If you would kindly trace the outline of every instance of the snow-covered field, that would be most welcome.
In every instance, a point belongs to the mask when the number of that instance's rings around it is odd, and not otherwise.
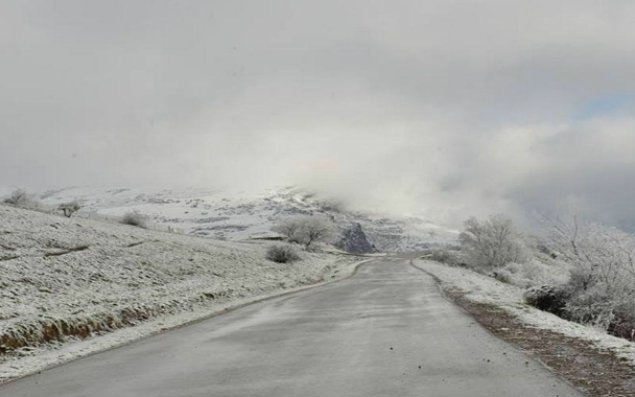
[[[86,218],[67,218],[0,205],[0,381],[27,373],[67,359],[118,344],[213,313],[225,306],[350,274],[358,257],[324,253],[302,253],[302,260],[289,264],[277,264],[264,259],[268,243],[249,241],[239,242],[208,239],[150,230]]]
[[[136,211],[149,217],[154,228],[165,230],[169,228],[187,234],[229,240],[241,240],[270,233],[271,226],[285,217],[303,214],[318,214],[330,217],[341,229],[350,227],[352,223],[360,223],[369,240],[380,251],[411,251],[424,248],[431,243],[445,243],[455,241],[459,233],[417,217],[400,217],[352,210],[335,200],[321,197],[299,188],[288,187],[267,189],[259,194],[207,188],[103,188],[75,187],[38,193],[37,199],[51,206],[73,200],[79,201],[83,207],[77,215],[84,217],[101,218],[105,217],[116,218],[126,213]]]
[[[524,303],[523,296],[523,289],[494,279],[464,268],[452,267],[435,262],[424,260],[415,260],[414,265],[438,278],[444,287],[456,288],[462,291],[467,299],[480,303],[492,304],[514,315],[525,323],[537,328],[555,331],[567,336],[583,339],[592,343],[601,350],[612,351],[635,365],[635,343],[619,338],[608,335],[603,331],[562,319],[552,314],[534,308]]]

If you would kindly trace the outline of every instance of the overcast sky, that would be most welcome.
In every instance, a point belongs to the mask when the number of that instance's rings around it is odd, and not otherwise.
[[[635,4],[632,0],[368,1],[126,1],[7,1],[0,2],[0,185],[36,189],[74,185],[207,185],[259,189],[270,185],[295,184],[317,188],[367,207],[447,219],[498,212],[519,213],[567,208],[622,225],[635,224]]]

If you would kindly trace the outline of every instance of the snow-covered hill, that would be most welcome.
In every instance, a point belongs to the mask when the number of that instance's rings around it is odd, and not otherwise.
[[[298,188],[291,187],[267,190],[259,194],[199,188],[157,189],[139,188],[89,188],[81,187],[44,192],[39,195],[40,200],[51,205],[76,199],[84,206],[79,215],[85,217],[119,217],[128,212],[135,211],[149,217],[156,228],[176,230],[187,234],[229,240],[241,240],[270,233],[274,223],[289,216],[304,214],[320,214],[330,217],[342,231],[355,223],[360,223],[369,239],[379,251],[405,251],[425,248],[428,244],[452,242],[456,239],[457,232],[414,217],[399,217],[355,211],[332,199],[326,199]]]
[[[0,382],[32,368],[15,361],[20,356],[33,354],[31,349],[45,342],[65,343],[78,337],[85,337],[157,321],[147,332],[155,331],[169,324],[174,325],[207,315],[221,305],[339,277],[350,271],[353,264],[362,259],[348,255],[302,252],[300,261],[282,264],[265,260],[265,251],[270,242],[254,241],[222,241],[142,229],[137,227],[77,217],[70,218],[0,205]],[[99,348],[109,347],[109,343],[102,343]]]

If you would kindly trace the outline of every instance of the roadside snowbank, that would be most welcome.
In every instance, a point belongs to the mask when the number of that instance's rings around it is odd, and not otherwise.
[[[623,358],[635,366],[635,344],[626,340],[608,335],[603,331],[568,321],[549,313],[538,310],[524,303],[522,289],[512,285],[503,283],[490,277],[485,276],[464,268],[451,267],[435,262],[423,260],[414,260],[414,265],[437,278],[444,288],[455,288],[464,293],[467,299],[479,303],[492,304],[514,315],[523,322],[536,328],[550,330],[571,337],[582,339],[590,342],[600,350],[612,351],[618,356]]]
[[[0,381],[24,375],[73,358],[120,344],[212,314],[224,308],[261,297],[344,276],[351,272],[359,258],[343,255],[303,253],[301,261],[285,264],[278,264],[265,260],[266,242],[227,242],[152,231],[130,226],[100,222],[88,219],[70,219],[0,205]]]

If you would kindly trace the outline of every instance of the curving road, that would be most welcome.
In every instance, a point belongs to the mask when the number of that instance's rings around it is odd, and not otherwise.
[[[347,280],[249,306],[184,328],[178,329],[119,348],[88,357],[0,387],[0,396],[23,397],[133,396],[145,397],[303,396],[358,396],[362,397],[383,396],[475,397],[510,396],[519,397],[582,396],[573,389],[526,356],[481,328],[474,320],[441,296],[433,280],[401,259],[382,259],[363,265],[355,276]]]

